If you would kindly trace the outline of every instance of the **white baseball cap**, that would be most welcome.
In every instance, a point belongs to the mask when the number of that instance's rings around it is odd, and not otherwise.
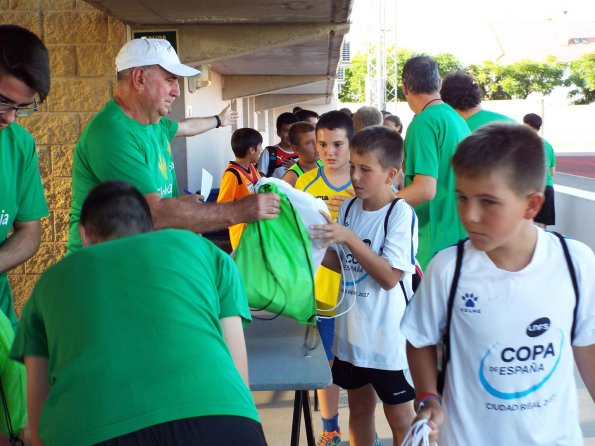
[[[122,47],[115,60],[117,72],[131,68],[149,65],[158,65],[167,71],[178,76],[187,77],[197,76],[201,72],[187,65],[181,63],[172,45],[166,39],[156,39],[143,37],[129,41]]]

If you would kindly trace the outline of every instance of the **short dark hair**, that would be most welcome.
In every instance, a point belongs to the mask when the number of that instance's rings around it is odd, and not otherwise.
[[[38,36],[26,29],[16,25],[0,25],[0,75],[10,75],[20,80],[37,93],[41,103],[47,96],[50,89],[50,70],[48,50]]]
[[[298,121],[306,121],[311,118],[315,118],[317,119],[319,118],[319,114],[311,110],[303,109],[294,113]]]
[[[298,122],[298,118],[292,113],[288,112],[285,112],[280,114],[277,118],[276,123],[276,130],[281,130],[282,125],[293,124],[297,122]]]
[[[383,115],[377,108],[369,106],[363,106],[358,109],[352,117],[355,128],[360,130],[374,125],[378,125],[382,124],[383,120]]]
[[[249,148],[255,148],[263,142],[263,137],[257,130],[250,128],[241,128],[234,131],[231,138],[231,143],[232,149],[236,157],[241,158],[246,157]]]
[[[352,138],[355,132],[353,122],[351,118],[345,113],[341,111],[330,111],[322,115],[316,125],[316,131],[318,132],[319,129],[327,129],[331,130],[340,129],[344,129],[346,133],[348,140]]]
[[[153,224],[150,209],[143,195],[134,186],[122,181],[109,181],[100,184],[92,189],[89,193],[83,204],[80,216],[80,225],[92,231],[98,240],[105,241],[153,231]]]
[[[460,143],[451,161],[456,176],[463,176],[476,177],[489,174],[496,171],[501,172],[507,176],[510,187],[519,196],[535,191],[541,192],[545,189],[546,169],[546,163],[544,147],[541,138],[533,131],[523,125],[507,123],[493,123],[479,128]]]
[[[388,169],[392,167],[400,169],[403,162],[403,138],[399,133],[389,128],[382,125],[376,125],[367,127],[355,135],[350,142],[350,149],[359,155],[367,153],[374,153],[383,169]]]
[[[534,113],[528,113],[530,114],[526,114],[523,118],[523,122],[531,127],[537,131],[539,131],[541,127],[543,122],[541,117],[538,115]]]
[[[302,110],[303,110],[303,108],[299,106],[295,106],[292,111],[294,114]]]
[[[346,114],[350,117],[353,117],[353,113],[349,108],[345,107],[338,110]]]
[[[391,115],[392,113],[386,110],[381,110],[381,111],[383,118],[385,118]]]
[[[400,125],[402,128],[402,123],[400,119],[397,115],[389,115],[384,118],[384,121],[388,121],[392,122],[395,126],[399,127]]]
[[[303,121],[305,122],[299,122],[292,125],[289,131],[288,137],[290,141],[293,145],[297,146],[299,142],[298,138],[300,134],[311,132],[314,132],[316,128],[312,123]]]
[[[442,81],[440,94],[443,101],[455,109],[464,111],[478,106],[481,102],[481,92],[478,83],[468,74],[460,71],[446,75]]]
[[[436,62],[430,57],[426,55],[418,55],[407,60],[403,67],[402,78],[404,84],[410,92],[417,94],[424,93],[429,94],[438,91],[440,87],[440,78],[438,68]]]

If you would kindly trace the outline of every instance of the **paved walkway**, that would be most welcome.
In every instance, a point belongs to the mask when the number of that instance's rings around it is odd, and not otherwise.
[[[253,393],[261,418],[269,446],[288,446],[290,439],[293,405],[293,392],[256,392]],[[595,404],[591,399],[580,377],[577,372],[577,385],[579,396],[580,419],[585,439],[584,446],[595,446]],[[376,427],[382,446],[392,446],[391,431],[383,415],[382,404],[378,403],[376,409]],[[346,392],[342,391],[340,399],[340,425],[344,432],[344,440],[340,446],[349,446],[348,435],[348,409]],[[321,430],[320,413],[313,412],[314,429],[317,439]],[[300,446],[307,446],[305,432],[303,428],[300,438]]]

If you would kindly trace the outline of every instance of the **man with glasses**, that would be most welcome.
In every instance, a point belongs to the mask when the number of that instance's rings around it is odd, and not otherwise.
[[[48,215],[48,209],[45,199],[39,171],[37,155],[33,138],[25,129],[15,122],[15,117],[26,117],[37,110],[37,99],[41,102],[46,98],[50,85],[49,59],[47,50],[39,38],[30,31],[15,25],[0,25],[0,309],[8,318],[15,330],[18,322],[13,306],[12,294],[7,277],[7,271],[21,264],[34,255],[39,247],[41,235],[40,219]],[[7,237],[12,228],[12,235]]]
[[[279,197],[274,194],[252,194],[240,200],[226,203],[200,203],[196,195],[179,196],[170,142],[176,136],[193,136],[215,128],[232,124],[237,118],[237,113],[231,111],[229,106],[218,115],[202,118],[188,118],[177,122],[167,118],[173,102],[180,94],[179,78],[198,75],[199,71],[181,63],[171,44],[163,39],[140,38],[129,41],[121,49],[116,59],[116,67],[118,83],[114,97],[95,116],[84,130],[75,148],[73,162],[72,201],[67,248],[69,253],[81,248],[82,244],[78,230],[81,207],[89,191],[99,183],[110,180],[121,180],[133,185],[143,194],[150,207],[155,229],[172,228],[187,229],[198,233],[227,228],[232,225],[267,218],[274,218],[279,212]]]

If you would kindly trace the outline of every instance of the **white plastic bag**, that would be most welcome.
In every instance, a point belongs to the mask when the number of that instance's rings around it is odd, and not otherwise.
[[[276,185],[280,192],[285,194],[301,218],[310,235],[314,233],[310,228],[311,225],[320,225],[328,223],[320,213],[321,210],[329,214],[330,213],[325,202],[303,191],[295,189],[288,183],[282,180],[275,178],[261,178],[257,183],[255,189],[258,190],[263,184],[272,183]],[[318,269],[325,255],[326,249],[319,249],[319,243],[312,243],[312,255],[314,271]]]

